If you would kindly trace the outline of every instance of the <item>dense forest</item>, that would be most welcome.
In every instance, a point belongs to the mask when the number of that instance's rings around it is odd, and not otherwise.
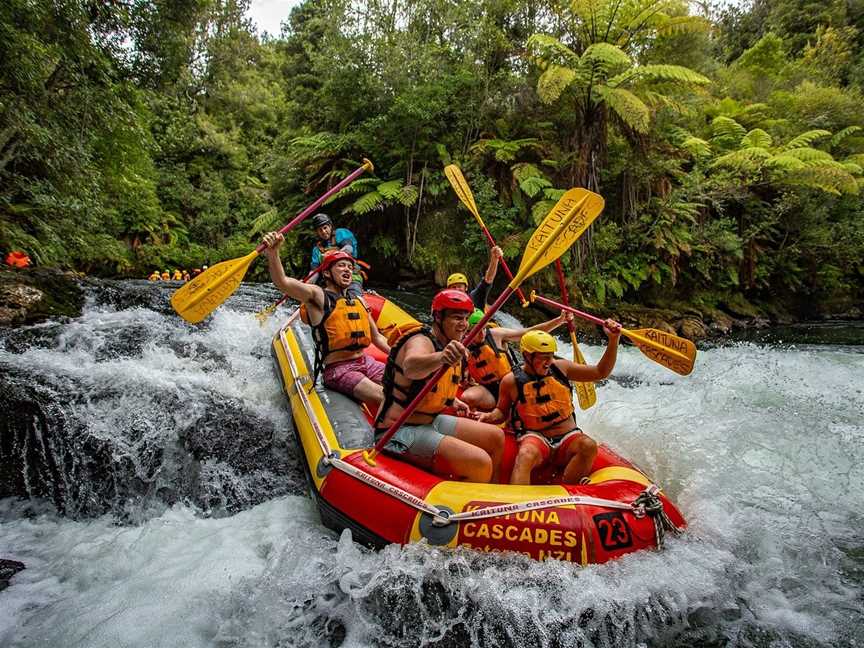
[[[713,6],[672,0],[367,0],[307,0],[289,12],[280,35],[258,34],[245,16],[249,0],[5,0],[0,5],[0,251],[23,249],[38,263],[104,276],[145,277],[152,269],[190,268],[245,254],[264,232],[280,225],[369,157],[376,172],[353,183],[326,207],[338,225],[353,228],[376,281],[438,280],[459,269],[477,278],[488,257],[484,238],[443,177],[444,164],[459,163],[474,192],[481,214],[514,266],[535,224],[567,188],[581,185],[604,195],[607,209],[565,260],[574,291],[584,304],[623,302],[801,315],[849,312],[864,297],[864,206],[858,193],[864,179],[864,4],[856,0],[754,0],[751,4]],[[290,234],[284,255],[290,273],[305,275],[313,232],[307,223]]]

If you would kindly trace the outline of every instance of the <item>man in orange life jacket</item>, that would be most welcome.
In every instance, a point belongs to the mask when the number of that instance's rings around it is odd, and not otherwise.
[[[463,391],[461,398],[470,408],[486,411],[492,410],[497,403],[501,381],[517,364],[508,345],[509,342],[517,343],[525,333],[536,330],[550,332],[572,319],[572,315],[563,313],[558,317],[528,328],[514,329],[487,325],[472,345],[468,346],[467,371],[474,384]],[[478,323],[483,317],[483,311],[478,309],[473,312],[468,321],[469,329]]]
[[[562,479],[564,483],[577,484],[587,477],[597,453],[597,444],[578,427],[575,419],[571,381],[592,382],[604,379],[612,372],[616,359],[621,326],[612,320],[605,320],[604,329],[609,341],[603,356],[597,365],[583,365],[553,356],[558,344],[553,336],[543,331],[533,331],[526,334],[519,340],[524,362],[502,380],[497,407],[491,412],[477,416],[477,421],[495,423],[505,420],[505,411],[510,413],[512,426],[517,435],[519,447],[511,477],[511,484],[530,484],[531,470],[549,461],[564,469]]]
[[[377,327],[361,297],[347,294],[352,280],[354,260],[347,252],[331,251],[325,254],[318,270],[324,286],[299,281],[286,276],[278,253],[284,239],[280,232],[270,232],[263,237],[270,275],[274,284],[285,294],[301,303],[301,315],[305,309],[304,321],[312,327],[316,346],[316,361],[315,376],[322,366],[325,386],[353,397],[358,401],[379,403],[383,401],[382,379],[385,364],[364,354],[363,350],[372,343],[386,353],[390,350],[386,340]]]
[[[454,406],[458,412],[469,413],[469,408],[455,396],[462,378],[462,367],[467,351],[461,341],[468,329],[468,318],[474,307],[467,293],[450,289],[439,291],[432,301],[432,328],[419,326],[404,332],[391,348],[384,377],[385,399],[375,420],[376,437],[380,437],[398,418],[435,371],[443,366],[449,368],[385,447],[385,451],[436,474],[474,482],[496,481],[504,443],[503,431],[496,426],[441,413],[447,406]]]

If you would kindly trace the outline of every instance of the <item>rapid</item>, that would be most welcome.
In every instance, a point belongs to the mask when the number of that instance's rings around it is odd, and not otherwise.
[[[578,414],[581,428],[638,464],[678,503],[690,527],[659,552],[640,552],[610,563],[582,568],[556,561],[536,562],[519,555],[442,550],[419,545],[371,551],[320,526],[292,434],[290,415],[269,355],[269,340],[289,311],[281,309],[261,327],[253,314],[277,296],[269,287],[245,285],[203,325],[189,326],[173,314],[167,302],[173,285],[107,281],[91,284],[81,318],[0,332],[0,490],[26,496],[0,499],[0,557],[26,564],[0,593],[0,646],[127,647],[533,646],[640,647],[680,646],[805,647],[864,646],[864,330],[855,344],[732,343],[701,348],[693,374],[682,378],[653,363],[628,344],[622,347],[612,379],[597,387],[598,406]],[[599,360],[603,346],[581,346],[588,362]],[[516,306],[502,323],[515,324]]]

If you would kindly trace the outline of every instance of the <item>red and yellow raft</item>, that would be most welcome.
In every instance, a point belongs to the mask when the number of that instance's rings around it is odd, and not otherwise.
[[[310,391],[313,346],[310,329],[293,316],[272,340],[272,351],[280,379],[291,406],[297,440],[304,453],[310,485],[324,524],[335,530],[351,529],[355,540],[378,547],[391,543],[402,544],[424,540],[436,546],[464,546],[483,551],[517,551],[536,559],[554,558],[581,564],[600,563],[637,550],[660,547],[667,531],[679,532],[686,525],[680,511],[638,468],[601,443],[588,485],[561,485],[556,474],[537,476],[548,481],[545,485],[478,484],[445,480],[385,454],[377,455],[374,467],[367,464],[361,453],[374,442],[369,411],[349,398],[318,385]],[[394,327],[414,320],[406,312],[385,298],[370,293],[366,298],[380,329],[385,333]],[[513,435],[507,434],[501,480],[507,482],[517,448]],[[369,351],[382,357],[377,348]]]

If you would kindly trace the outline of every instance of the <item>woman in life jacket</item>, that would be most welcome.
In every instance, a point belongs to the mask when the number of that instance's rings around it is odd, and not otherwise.
[[[300,302],[302,320],[312,327],[316,348],[314,378],[323,367],[324,386],[364,402],[376,404],[383,402],[382,379],[385,365],[365,354],[364,349],[372,343],[386,353],[390,350],[388,343],[377,327],[361,297],[348,294],[355,260],[345,252],[336,251],[326,254],[318,270],[323,285],[310,284],[286,276],[278,252],[285,238],[278,232],[270,232],[263,237],[270,275],[274,285],[286,295]]]
[[[517,329],[501,327],[496,325],[486,326],[473,344],[468,347],[467,372],[473,384],[463,391],[461,399],[473,409],[489,411],[495,407],[498,399],[500,382],[519,363],[507,343],[518,343],[525,333],[536,330],[550,332],[571,319],[572,315],[563,313],[558,317],[531,327]],[[484,312],[476,308],[468,320],[469,329],[482,319]]]
[[[501,384],[498,402],[495,409],[476,418],[481,422],[498,423],[509,417],[519,444],[518,451],[511,477],[511,484],[529,484],[532,470],[548,462],[563,469],[562,481],[568,484],[577,484],[588,475],[597,452],[597,444],[578,427],[575,419],[571,381],[582,382],[595,382],[609,377],[616,360],[620,326],[612,320],[605,320],[604,330],[608,338],[608,345],[601,360],[595,365],[584,365],[553,356],[557,348],[557,340],[547,332],[535,330],[525,334],[520,341],[523,363],[506,376]]]
[[[496,481],[504,443],[503,431],[496,426],[441,413],[446,408],[453,405],[457,412],[469,414],[470,410],[457,396],[467,352],[461,341],[468,329],[468,318],[474,306],[466,293],[446,288],[435,295],[432,302],[432,326],[408,329],[393,343],[388,359],[384,377],[385,398],[375,422],[376,438],[380,437],[399,417],[407,406],[422,389],[432,374],[444,365],[449,368],[384,448],[386,452],[438,475],[473,482]]]

